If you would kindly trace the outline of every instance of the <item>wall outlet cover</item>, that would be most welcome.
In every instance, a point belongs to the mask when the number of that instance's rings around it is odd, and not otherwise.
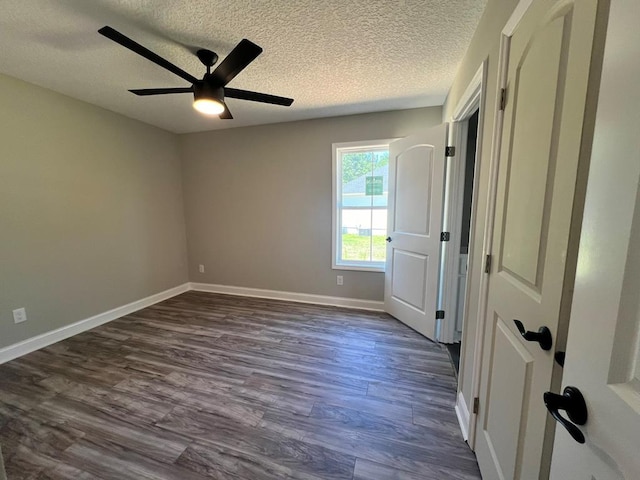
[[[21,308],[13,310],[13,314],[14,322],[15,324],[23,322],[27,320],[27,317],[25,308]]]

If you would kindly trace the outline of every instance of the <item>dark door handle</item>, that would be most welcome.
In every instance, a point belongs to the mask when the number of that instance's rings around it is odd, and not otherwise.
[[[573,424],[584,425],[587,421],[588,416],[586,404],[583,396],[577,388],[568,385],[564,390],[562,396],[551,392],[545,392],[543,395],[545,406],[554,419],[560,423],[578,443],[585,443],[585,436],[577,426]],[[569,421],[561,415],[559,410],[565,410],[569,419]]]
[[[523,324],[520,320],[514,319],[514,322],[518,330],[523,338],[528,341],[535,341],[539,343],[540,347],[544,350],[550,350],[552,346],[552,336],[550,330],[545,326],[539,328],[538,332],[526,331]]]
[[[389,235],[386,239],[387,242],[391,242],[392,240],[392,239]]]

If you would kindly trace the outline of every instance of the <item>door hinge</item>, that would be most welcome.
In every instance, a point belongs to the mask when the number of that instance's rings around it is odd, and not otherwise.
[[[445,317],[445,311],[443,310],[437,310],[435,315],[435,319],[437,320],[444,319]]]
[[[479,397],[474,397],[473,402],[473,410],[472,408],[473,414],[478,414],[479,412]]]
[[[455,155],[455,146],[446,146],[445,151],[445,156],[448,157],[454,157]]]
[[[440,241],[442,242],[446,242],[450,241],[450,232],[441,232]]]
[[[499,110],[503,111],[505,110],[506,102],[506,88],[502,88],[500,94],[500,105]]]
[[[485,258],[485,273],[489,274],[491,270],[492,258],[492,256],[490,255],[486,255]]]

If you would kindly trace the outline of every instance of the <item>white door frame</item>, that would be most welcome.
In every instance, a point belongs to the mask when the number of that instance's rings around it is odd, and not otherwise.
[[[447,145],[455,147],[455,157],[447,157],[445,177],[445,193],[443,213],[443,231],[450,232],[450,241],[442,243],[441,256],[440,287],[440,299],[439,310],[445,310],[445,319],[440,324],[438,340],[443,343],[453,343],[461,340],[455,336],[455,320],[453,316],[458,299],[459,247],[461,239],[461,217],[463,202],[465,168],[464,163],[467,151],[468,119],[479,109],[478,133],[473,191],[470,237],[470,246],[474,230],[481,155],[484,105],[486,96],[485,87],[486,72],[488,65],[485,60],[479,68],[456,106],[447,131]],[[468,259],[470,265],[472,260],[472,253],[470,248]]]
[[[464,170],[461,160],[466,158],[468,125],[468,120],[478,109],[478,131],[476,149],[476,163],[474,169],[474,177],[468,259],[468,265],[473,265],[473,239],[480,232],[476,232],[477,200],[482,160],[482,145],[486,96],[486,82],[488,67],[486,59],[479,68],[455,107],[448,131],[448,145],[454,146],[456,150],[455,161],[448,160],[444,218],[445,226],[443,230],[451,232],[451,242],[443,244],[442,276],[443,298],[442,310],[453,312],[458,299],[459,246],[461,233],[460,216],[462,210]],[[462,355],[460,359],[457,396],[455,410],[464,439],[470,441],[469,432],[472,419],[461,391],[466,362],[476,362]],[[472,316],[468,309],[470,293],[469,285],[471,277],[468,272],[466,280],[465,295],[465,307],[463,315],[463,328],[461,352],[465,352],[464,346],[468,340],[476,342],[476,339],[465,339],[464,332],[466,323]],[[450,314],[448,320],[443,324],[441,341],[447,343],[455,341],[455,319]],[[478,274],[481,287],[487,280],[484,271]],[[474,371],[472,378],[473,390],[477,381]]]
[[[495,221],[495,212],[500,152],[502,137],[504,112],[501,108],[502,90],[506,89],[507,83],[509,50],[511,38],[524,15],[534,0],[520,0],[503,29],[501,33],[498,67],[498,78],[494,108],[496,114],[494,120],[491,151],[489,165],[489,183],[484,232],[482,259],[492,255],[493,229]],[[461,367],[468,361],[473,361],[472,386],[472,397],[468,399],[472,407],[475,398],[479,398],[481,374],[488,374],[482,370],[482,361],[484,346],[484,334],[486,326],[486,315],[488,295],[489,275],[483,271],[479,292],[478,310],[472,312],[465,308],[464,321],[465,325],[475,317],[476,327],[476,336],[473,340],[475,345],[473,359],[461,359]],[[471,449],[475,449],[477,425],[477,414],[466,404],[466,400],[459,391],[456,403],[456,410],[462,431]],[[473,230],[471,234],[476,235],[480,233]]]

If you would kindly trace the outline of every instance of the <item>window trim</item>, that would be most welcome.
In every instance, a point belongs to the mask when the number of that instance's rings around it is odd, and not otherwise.
[[[332,247],[331,251],[332,257],[332,269],[337,270],[345,270],[375,272],[385,272],[385,262],[363,262],[361,263],[355,262],[347,264],[338,263],[337,255],[341,239],[341,229],[339,225],[341,217],[337,208],[341,208],[340,200],[341,192],[341,177],[339,183],[338,174],[338,165],[339,153],[350,150],[353,151],[384,148],[389,149],[389,144],[396,139],[393,138],[389,139],[383,139],[363,141],[332,143]]]

